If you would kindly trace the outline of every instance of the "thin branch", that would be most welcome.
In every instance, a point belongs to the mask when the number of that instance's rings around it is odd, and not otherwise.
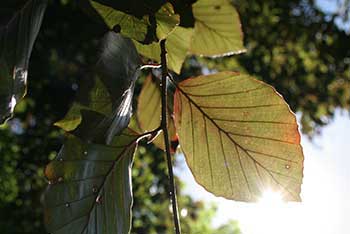
[[[166,56],[166,50],[165,45],[166,41],[165,39],[160,42],[161,52],[162,79],[161,80],[161,99],[162,103],[161,118],[161,127],[163,131],[167,162],[169,177],[170,196],[173,214],[173,218],[175,227],[175,234],[181,234],[181,231],[179,217],[177,200],[176,196],[176,192],[175,183],[172,165],[172,160],[171,156],[170,149],[167,119],[167,82],[168,72]]]

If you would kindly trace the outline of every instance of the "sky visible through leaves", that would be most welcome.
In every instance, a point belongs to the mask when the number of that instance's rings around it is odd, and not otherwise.
[[[306,137],[302,137],[302,143],[305,155],[304,176],[301,195],[303,203],[281,203],[276,196],[268,193],[266,198],[256,204],[249,204],[231,201],[216,197],[210,194],[196,184],[189,170],[181,163],[177,170],[177,174],[186,182],[185,193],[189,194],[196,199],[203,200],[207,203],[213,202],[217,204],[218,208],[218,212],[214,220],[214,225],[219,225],[231,219],[238,220],[243,234],[277,234],[281,233],[288,234],[308,234],[312,233],[323,234],[346,234],[350,233],[350,226],[346,223],[350,213],[350,172],[348,168],[350,164],[349,146],[350,132],[350,124],[349,113],[338,111],[335,119],[333,123],[323,129],[322,134],[311,141]],[[179,161],[184,161],[183,157],[179,156]]]
[[[350,132],[350,125],[349,112],[338,110],[334,121],[328,126],[324,128],[321,135],[316,137],[311,141],[305,136],[302,137],[302,144],[305,156],[304,177],[301,195],[303,203],[284,203],[279,200],[278,194],[267,191],[266,195],[256,204],[250,204],[231,201],[221,198],[212,195],[196,184],[192,175],[188,168],[184,166],[186,161],[182,155],[178,157],[180,162],[176,171],[180,178],[186,181],[185,193],[191,195],[194,199],[203,200],[207,203],[215,203],[218,207],[218,211],[212,225],[218,226],[232,219],[238,220],[241,230],[243,234],[277,234],[281,233],[288,234],[307,234],[311,233],[324,234],[346,234],[350,233],[350,228],[345,219],[350,216],[350,171],[347,169],[350,164],[349,146]],[[320,9],[327,13],[333,13],[337,10],[336,1],[324,0],[317,0]],[[350,22],[343,22],[339,19],[336,19],[337,26],[348,33],[350,32]]]

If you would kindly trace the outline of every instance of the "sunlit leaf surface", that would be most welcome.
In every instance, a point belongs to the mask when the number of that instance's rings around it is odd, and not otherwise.
[[[47,0],[28,0],[23,7],[4,23],[0,24],[0,123],[2,123],[11,116],[17,102],[25,95],[27,82],[29,58],[36,38],[39,31],[47,3]]]
[[[100,234],[111,233],[126,234],[130,232],[132,196],[131,183],[131,167],[136,146],[136,140],[137,136],[126,130],[122,135],[114,138],[110,146],[87,143],[71,135],[67,135],[65,142],[57,158],[48,165],[45,170],[45,175],[49,181],[49,185],[43,197],[45,221],[46,229],[53,234]]]
[[[175,94],[175,124],[179,137],[180,145],[186,157],[187,162],[198,183],[208,190],[216,195],[240,201],[256,201],[266,189],[278,191],[287,201],[300,201],[300,189],[302,181],[303,163],[303,154],[300,142],[300,136],[295,116],[281,96],[270,86],[248,76],[230,72],[225,72],[217,74],[188,79],[180,83]]]
[[[190,52],[197,55],[212,56],[220,56],[241,53],[245,51],[243,44],[243,39],[240,20],[237,11],[229,0],[218,0],[214,1],[210,0],[198,0],[193,6],[193,12],[195,19],[195,26]]]

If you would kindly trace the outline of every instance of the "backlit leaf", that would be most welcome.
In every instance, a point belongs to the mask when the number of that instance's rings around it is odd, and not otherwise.
[[[126,234],[130,232],[131,218],[132,193],[131,186],[131,167],[136,146],[136,135],[127,131],[123,134],[113,139],[110,146],[87,143],[71,135],[67,135],[65,142],[61,150],[56,159],[51,162],[45,169],[45,175],[49,181],[49,185],[43,197],[45,224],[48,231],[53,234],[88,234],[111,233]]]
[[[269,85],[245,75],[229,72],[223,72],[217,74],[188,79],[180,83],[175,94],[175,124],[181,147],[186,157],[187,162],[198,183],[214,194],[223,197],[240,201],[256,201],[265,190],[271,189],[280,193],[286,201],[300,201],[300,193],[303,169],[303,154],[300,142],[300,136],[295,116],[281,96]]]
[[[180,19],[179,15],[175,14],[172,5],[169,3],[165,3],[159,10],[155,15],[156,19],[157,26],[156,30],[157,36],[159,40],[166,38],[169,34],[169,33],[173,31],[176,25],[180,24]]]
[[[190,49],[190,52],[197,55],[212,56],[220,56],[241,53],[245,51],[243,44],[243,41],[240,20],[237,11],[229,0],[218,0],[214,1],[210,0],[199,0],[193,4],[193,12],[195,20],[195,27],[192,41]]]
[[[28,66],[30,55],[36,38],[40,28],[47,2],[46,0],[28,0],[23,7],[8,20],[4,24],[0,24],[0,123],[2,123],[12,115],[15,106],[26,93]]]
[[[138,98],[137,119],[140,127],[140,133],[148,132],[156,129],[160,126],[161,122],[161,94],[159,86],[152,80],[152,76],[150,74],[145,81],[140,94]],[[168,114],[168,128],[169,132],[170,140],[176,139],[176,134],[173,119]],[[154,144],[161,149],[165,149],[163,132],[161,132],[153,141]]]
[[[185,28],[177,26],[171,34],[167,38],[166,44],[167,56],[168,68],[179,74],[181,70],[182,65],[188,53],[189,48],[193,31],[193,29],[189,28]],[[143,45],[139,43],[135,42],[135,45],[139,53],[146,57],[154,60],[160,63],[160,47],[159,43],[153,43],[149,45]]]
[[[149,21],[148,16],[145,16],[141,19],[138,18],[132,15],[127,14],[121,11],[116,10],[109,6],[100,3],[96,1],[90,0],[92,6],[99,14],[103,19],[107,26],[112,29],[119,24],[120,31],[123,35],[128,37],[142,42],[145,41],[149,26],[151,25]]]

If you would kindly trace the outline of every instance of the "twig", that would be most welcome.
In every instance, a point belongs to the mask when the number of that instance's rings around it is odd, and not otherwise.
[[[159,68],[162,66],[158,64],[144,64],[146,65],[142,65],[140,69],[142,70],[145,69],[149,69],[147,68],[154,69]]]
[[[181,231],[179,217],[177,200],[176,196],[176,192],[175,183],[172,165],[172,160],[170,152],[170,147],[168,134],[167,121],[167,82],[168,72],[166,56],[166,50],[165,45],[166,41],[165,39],[160,42],[161,52],[162,79],[161,80],[161,104],[162,102],[161,111],[161,127],[163,131],[165,147],[165,151],[167,160],[167,164],[169,176],[169,180],[170,194],[171,202],[173,213],[173,219],[175,227],[175,234],[181,234]]]

